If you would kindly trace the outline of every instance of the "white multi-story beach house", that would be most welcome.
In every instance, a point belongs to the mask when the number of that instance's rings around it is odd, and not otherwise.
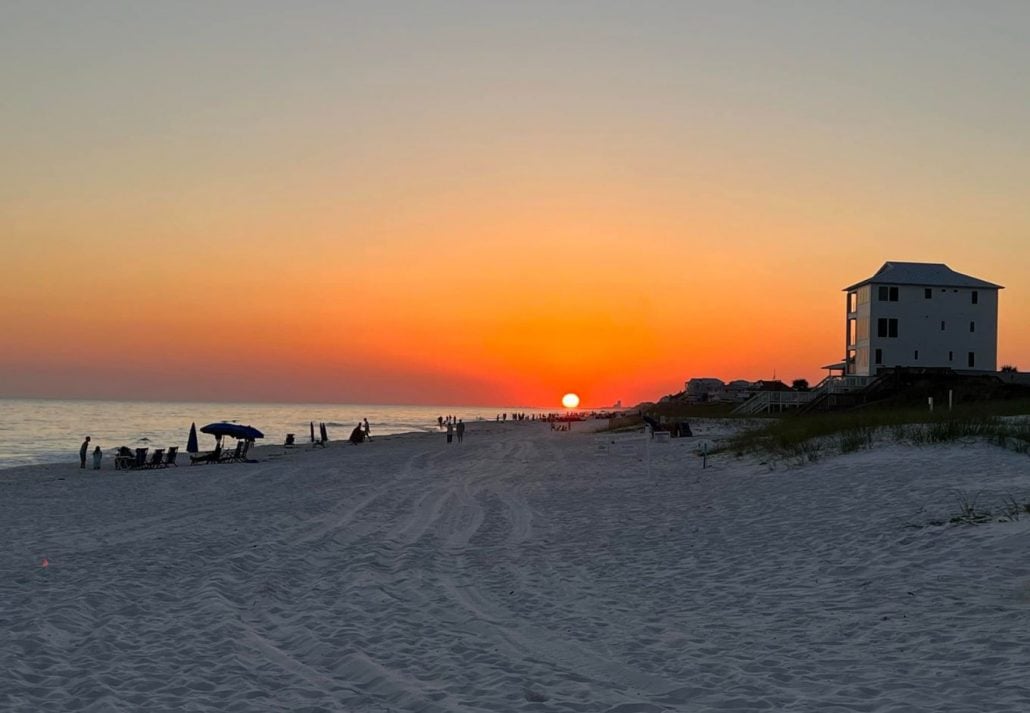
[[[872,376],[885,367],[945,367],[960,371],[995,371],[997,367],[998,297],[999,285],[953,271],[945,264],[901,262],[887,262],[871,277],[844,289],[847,295],[845,375]]]

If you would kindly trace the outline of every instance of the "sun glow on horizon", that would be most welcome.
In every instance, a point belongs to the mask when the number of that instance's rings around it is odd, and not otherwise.
[[[1021,188],[1030,172],[1025,129],[1030,113],[1017,67],[1030,65],[1030,43],[993,41],[999,27],[1030,28],[1030,5],[1017,3],[985,13],[969,2],[927,21],[921,3],[896,3],[872,13],[820,4],[595,3],[587,14],[571,3],[541,3],[528,14],[520,3],[427,3],[388,13],[372,3],[267,3],[241,23],[233,4],[141,3],[117,22],[90,3],[65,3],[59,24],[44,3],[7,3],[0,31],[5,84],[21,101],[6,104],[0,138],[0,223],[6,279],[0,281],[0,397],[306,403],[540,405],[554,412],[650,402],[681,392],[689,378],[821,380],[822,366],[845,358],[848,322],[842,288],[868,276],[886,261],[935,261],[1002,286],[996,361],[1026,370],[1030,356],[1030,207]],[[564,404],[567,386],[583,390],[592,406]]]
[[[580,399],[578,395],[574,393],[566,393],[561,400],[563,406],[568,409],[574,409],[578,407],[580,403]]]

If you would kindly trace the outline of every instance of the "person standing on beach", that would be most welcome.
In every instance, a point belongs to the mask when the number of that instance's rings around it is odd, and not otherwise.
[[[456,428],[457,441],[459,444],[463,442],[463,438],[465,430],[465,425],[462,419],[458,419],[457,423]]]
[[[86,461],[87,451],[91,440],[89,436],[87,436],[82,444],[80,448],[80,468],[85,470],[86,466]]]
[[[446,440],[449,445],[452,441],[454,427],[452,422],[449,419],[446,423]]]
[[[102,456],[102,452],[100,446],[96,446],[94,451],[92,455],[93,465],[93,469],[97,470],[101,469]]]
[[[362,423],[364,435],[366,440],[371,441],[370,430],[370,426],[367,418],[363,418],[363,425]]]

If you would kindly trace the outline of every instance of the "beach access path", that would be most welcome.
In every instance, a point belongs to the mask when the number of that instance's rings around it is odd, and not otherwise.
[[[554,432],[543,423],[472,423],[464,444],[446,445],[443,434],[383,438],[356,447],[340,441],[325,449],[261,447],[257,462],[136,472],[79,470],[76,464],[0,470],[0,711],[48,711],[569,711],[627,713],[670,711],[1025,711],[1030,709],[1030,518],[971,526],[938,523],[957,513],[961,497],[1030,499],[1029,457],[977,442],[928,447],[888,444],[803,465],[718,453],[704,470],[696,447],[727,434],[726,424],[697,422],[694,438],[654,444],[638,433]]]

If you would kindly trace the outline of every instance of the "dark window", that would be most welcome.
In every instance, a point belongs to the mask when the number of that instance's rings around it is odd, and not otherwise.
[[[954,352],[950,351],[948,353],[948,360],[949,362],[953,361],[953,353]]]
[[[968,357],[967,361],[969,369],[975,367],[975,356],[974,352],[968,352]]]
[[[879,318],[877,322],[877,337],[887,337],[887,333],[888,327],[886,318]]]
[[[888,320],[888,337],[892,338],[896,338],[898,335],[898,320],[893,318]]]
[[[920,351],[916,350],[914,352],[914,360],[918,360],[919,358],[919,352]]]
[[[890,287],[889,294],[889,301],[897,302],[899,298],[899,287]]]
[[[879,365],[883,363],[882,349],[877,348],[879,349],[875,349],[875,364]]]
[[[886,286],[879,286],[878,291],[878,301],[888,301],[888,292],[889,288]]]
[[[969,330],[971,333],[975,332],[975,322],[971,321],[969,324]]]
[[[941,320],[940,325],[940,329],[941,331],[945,331],[945,326],[946,324],[944,320]]]
[[[899,288],[895,286],[878,286],[878,301],[890,301],[895,302],[899,301]]]
[[[971,294],[971,303],[974,304],[978,304],[978,292],[977,290],[973,290]]]
[[[924,291],[924,298],[927,299],[932,299],[932,289],[930,288],[925,288]]]

